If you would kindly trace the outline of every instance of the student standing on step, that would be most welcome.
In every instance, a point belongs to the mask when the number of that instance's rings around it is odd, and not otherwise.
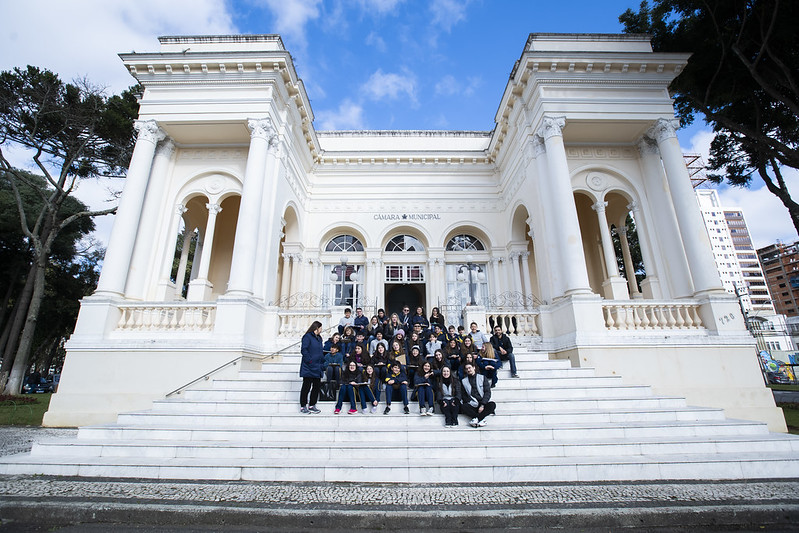
[[[322,374],[322,364],[323,360],[322,339],[320,335],[322,330],[322,324],[318,321],[314,321],[304,335],[301,341],[301,364],[299,373],[303,380],[300,395],[301,412],[316,414],[321,412],[316,406],[319,394]],[[310,390],[310,401],[308,396]]]
[[[441,411],[445,417],[445,427],[452,427],[458,425],[458,416],[460,408],[461,389],[460,382],[454,375],[449,367],[443,367],[441,375],[441,380],[438,386],[436,396],[439,402]]]
[[[509,336],[504,334],[501,327],[498,324],[494,329],[494,334],[491,338],[491,343],[498,358],[502,360],[509,360],[511,368],[511,377],[518,378],[516,362],[513,352],[513,347]]]
[[[466,375],[461,382],[462,388],[462,404],[461,408],[462,412],[471,418],[470,425],[475,428],[486,426],[485,418],[490,415],[495,413],[496,408],[496,404],[491,401],[491,387],[488,379],[477,373],[474,364],[470,363],[466,363],[465,368]]]

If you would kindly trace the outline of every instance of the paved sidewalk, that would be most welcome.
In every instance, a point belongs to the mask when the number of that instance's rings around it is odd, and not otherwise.
[[[100,479],[34,476],[0,476],[0,532],[31,533],[37,531],[105,531],[113,528],[116,533],[132,531],[269,531],[435,530],[446,531],[555,528],[565,531],[604,531],[623,528],[627,531],[691,531],[699,529],[722,531],[799,531],[799,480],[729,482],[545,483],[479,485],[299,483],[228,482]],[[1,453],[27,447],[36,438],[54,436],[53,430],[26,428],[0,428]],[[55,430],[55,434],[68,436],[71,430]]]

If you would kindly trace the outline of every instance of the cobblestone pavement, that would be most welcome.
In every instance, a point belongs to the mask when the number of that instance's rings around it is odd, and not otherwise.
[[[267,505],[291,508],[312,506],[316,509],[341,507],[410,509],[419,507],[449,509],[465,505],[475,508],[506,508],[560,505],[581,506],[623,504],[680,504],[733,502],[744,503],[799,502],[799,481],[643,483],[562,484],[452,485],[415,485],[318,483],[210,482],[127,480],[10,476],[0,479],[0,498],[49,498],[127,501],[196,502]]]
[[[71,428],[47,428],[31,426],[4,426],[0,428],[0,456],[10,455],[29,452],[33,443],[39,440],[50,438],[69,438],[77,436],[77,429]]]

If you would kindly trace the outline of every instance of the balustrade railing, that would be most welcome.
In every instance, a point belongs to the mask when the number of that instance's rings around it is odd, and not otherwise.
[[[290,338],[301,337],[316,319],[326,327],[331,324],[331,311],[323,309],[311,309],[307,310],[280,310],[278,313],[279,321],[278,338]]]
[[[502,327],[504,332],[509,335],[528,336],[540,335],[537,321],[539,314],[538,310],[530,311],[518,311],[486,311],[486,319],[491,331],[498,325]]]
[[[693,330],[705,329],[698,311],[698,305],[694,303],[670,302],[636,301],[603,302],[603,313],[606,327],[610,330]]]
[[[123,304],[118,307],[122,313],[115,329],[125,331],[211,331],[214,325],[216,310],[216,305],[200,304],[177,304],[172,302],[163,304],[155,303],[150,303],[143,305],[137,305]]]

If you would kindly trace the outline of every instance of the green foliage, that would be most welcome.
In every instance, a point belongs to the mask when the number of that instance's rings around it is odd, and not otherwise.
[[[5,397],[5,401],[0,401],[0,425],[23,426],[41,426],[43,417],[48,408],[52,394],[50,393],[28,395]]]
[[[799,72],[799,48],[796,37],[796,22],[799,18],[799,2],[792,0],[653,0],[651,5],[645,0],[637,12],[629,9],[618,18],[628,33],[651,33],[653,48],[659,52],[692,52],[687,66],[671,85],[677,112],[684,125],[690,124],[697,113],[702,115],[716,134],[711,146],[710,177],[717,182],[725,180],[735,186],[747,186],[756,173],[763,179],[770,192],[778,197],[790,212],[795,226],[799,232],[799,206],[793,201],[780,172],[780,166],[799,168],[799,88],[796,77]]]

